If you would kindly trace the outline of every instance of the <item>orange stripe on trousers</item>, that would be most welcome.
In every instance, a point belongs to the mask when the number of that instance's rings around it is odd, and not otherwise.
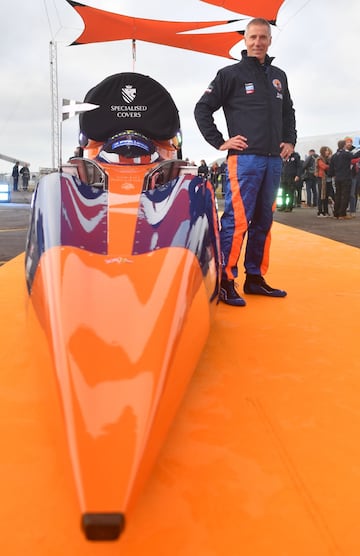
[[[240,189],[237,173],[237,166],[238,156],[230,156],[228,159],[228,171],[230,183],[230,189],[232,193],[232,203],[234,215],[234,230],[232,242],[227,264],[225,268],[225,273],[228,279],[234,279],[231,268],[237,265],[243,243],[244,235],[247,230],[248,224],[242,199]]]
[[[261,274],[263,277],[266,273],[268,269],[269,265],[270,252],[271,238],[271,227],[267,235],[266,240],[264,246],[262,262],[261,261],[260,270]],[[272,210],[273,214],[276,208],[276,199],[273,204]]]

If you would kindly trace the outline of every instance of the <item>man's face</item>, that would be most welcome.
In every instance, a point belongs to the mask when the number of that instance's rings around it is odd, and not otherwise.
[[[347,138],[345,141],[345,149],[350,150],[352,149],[353,143],[352,139],[351,138]]]
[[[265,25],[255,25],[250,25],[245,34],[245,44],[248,52],[248,56],[255,57],[262,63],[263,63],[269,47],[271,43],[271,36],[268,27]]]

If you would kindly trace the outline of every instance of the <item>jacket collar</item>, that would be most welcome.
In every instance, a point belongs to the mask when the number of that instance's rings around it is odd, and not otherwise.
[[[241,53],[243,59],[252,60],[255,62],[253,63],[259,63],[259,65],[261,65],[256,57],[254,57],[248,56],[248,53],[246,49],[244,51],[243,49]],[[271,57],[266,54],[264,65],[268,66],[271,65],[271,64],[274,59],[274,57]]]

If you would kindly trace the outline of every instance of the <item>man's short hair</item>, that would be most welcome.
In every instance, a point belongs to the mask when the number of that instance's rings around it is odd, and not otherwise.
[[[345,140],[339,140],[338,143],[338,149],[342,149],[344,148],[346,143]]]
[[[245,34],[247,34],[249,27],[253,25],[263,25],[267,27],[269,32],[270,37],[271,35],[271,26],[268,21],[268,20],[258,17],[260,18],[254,18],[247,23],[245,30]]]

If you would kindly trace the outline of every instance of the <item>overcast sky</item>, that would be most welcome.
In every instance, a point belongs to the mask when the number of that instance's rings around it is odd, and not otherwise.
[[[63,0],[12,0],[2,4],[2,21],[0,37],[1,78],[0,95],[0,153],[29,161],[32,172],[52,164],[52,149],[49,44],[51,39],[57,43],[59,102],[63,97],[82,101],[89,89],[111,74],[133,70],[133,64],[130,40],[90,45],[68,46],[82,32],[82,21],[73,9]],[[299,137],[338,133],[360,130],[358,101],[360,90],[360,79],[358,38],[360,30],[360,0],[285,0],[278,15],[278,26],[273,31],[273,42],[268,54],[276,57],[274,63],[286,71],[296,112],[298,133]],[[229,59],[137,41],[135,72],[150,75],[168,89],[179,110],[183,135],[183,155],[198,163],[203,157],[208,163],[222,155],[204,141],[197,128],[193,116],[194,105],[218,70],[224,66],[234,62]],[[162,0],[82,0],[86,4],[131,16],[167,20],[207,21],[239,18],[238,14],[194,0],[182,0],[178,2]],[[63,161],[71,156],[77,143],[78,117],[63,123]],[[12,164],[0,160],[0,172],[10,172]],[[244,45],[240,42],[231,53],[238,58]],[[223,118],[219,114],[217,120],[226,138]]]

